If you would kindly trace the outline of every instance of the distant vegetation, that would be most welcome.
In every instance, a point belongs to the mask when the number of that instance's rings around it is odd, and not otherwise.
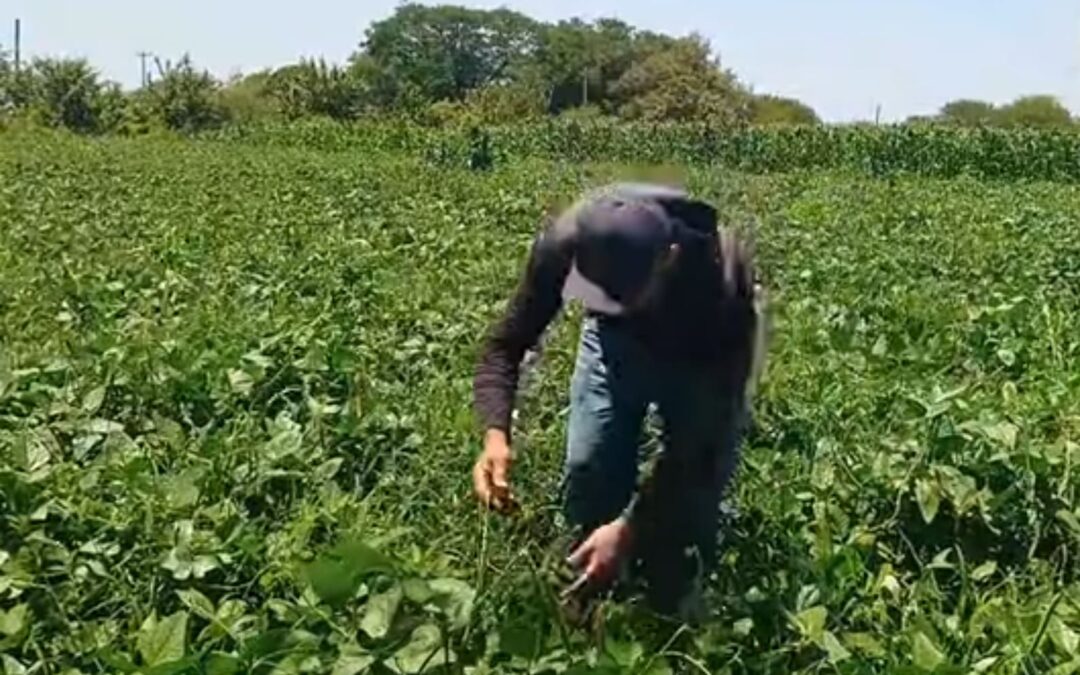
[[[9,55],[0,48],[0,120],[28,122],[85,133],[141,134],[158,128],[189,132],[268,120],[322,117],[340,121],[390,117],[432,126],[486,125],[535,120],[558,115],[653,122],[695,122],[715,127],[812,125],[821,123],[813,108],[798,100],[758,93],[723,66],[710,45],[698,35],[675,37],[643,30],[616,19],[544,23],[514,11],[403,4],[391,16],[371,24],[346,64],[310,58],[284,67],[221,80],[198,68],[186,54],[176,63],[157,63],[149,83],[133,92],[106,81],[86,59],[40,58],[17,72]],[[959,100],[944,106],[937,115],[909,121],[964,125],[1064,127],[1073,124],[1070,112],[1052,97],[1033,95],[999,108],[986,102]]]

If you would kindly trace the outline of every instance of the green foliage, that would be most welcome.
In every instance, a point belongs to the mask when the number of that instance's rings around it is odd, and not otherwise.
[[[505,81],[511,68],[536,48],[538,26],[532,19],[507,9],[479,10],[450,5],[430,6],[408,3],[398,7],[392,16],[372,24],[367,30],[362,50],[384,77],[405,90],[414,89],[429,101],[463,100],[471,91]]]
[[[30,90],[29,96],[34,115],[47,126],[68,129],[76,132],[89,133],[100,130],[99,107],[103,89],[96,72],[87,61],[80,59],[35,59],[28,74]]]
[[[820,120],[812,108],[798,100],[791,98],[768,95],[758,95],[751,98],[750,105],[750,120],[752,124],[763,126],[784,125],[812,125],[819,124]]]
[[[266,81],[266,91],[276,102],[279,109],[289,119],[314,116],[323,116],[337,120],[346,120],[358,116],[364,106],[368,85],[351,70],[328,64],[323,59],[302,61],[298,64],[277,70]]]
[[[1005,126],[1042,127],[1062,127],[1070,125],[1072,121],[1069,111],[1053,96],[1027,96],[1018,99],[1000,109],[998,115],[1001,124]]]
[[[227,119],[234,123],[249,124],[272,119],[279,115],[279,108],[271,94],[269,84],[273,74],[269,71],[265,70],[233,78],[219,89],[218,96],[220,104]]]
[[[709,164],[754,172],[781,172],[822,169],[851,171],[879,177],[909,174],[948,178],[963,175],[991,178],[1080,181],[1080,133],[1070,130],[963,128],[937,124],[902,125],[794,126],[722,128],[704,124],[623,123],[604,117],[599,109],[590,109],[586,115],[576,113],[537,124],[487,127],[492,153],[500,158],[539,158],[560,161]],[[445,130],[401,122],[381,122],[346,125],[303,124],[254,126],[218,134],[224,138],[242,138],[252,143],[290,147],[379,152],[391,151],[425,156],[442,165],[465,167],[473,149],[474,118]],[[446,119],[461,109],[452,106]]]
[[[544,362],[522,392],[514,481],[525,509],[512,520],[485,516],[467,495],[477,436],[468,403],[476,345],[513,286],[520,261],[546,209],[619,172],[611,163],[553,161],[530,149],[626,150],[643,136],[619,128],[543,127],[493,139],[499,160],[486,172],[428,164],[424,153],[453,134],[412,127],[355,127],[320,120],[290,127],[293,144],[222,129],[216,143],[154,138],[86,140],[50,133],[0,136],[0,343],[0,652],[5,672],[413,673],[736,672],[1069,672],[1080,657],[1076,420],[1080,253],[1080,188],[1073,184],[814,171],[752,175],[694,161],[687,171],[692,190],[716,203],[727,223],[755,222],[761,269],[773,294],[776,332],[724,530],[721,563],[707,588],[710,618],[694,630],[664,625],[631,604],[604,604],[596,633],[567,629],[553,606],[560,534],[554,514],[565,427],[565,390],[572,371],[580,310],[573,306],[547,337]],[[999,142],[1021,162],[1020,147],[1059,148],[1065,134],[936,132],[935,136],[894,137],[882,129],[882,148],[904,143]],[[809,144],[834,133],[802,130],[746,137]],[[658,146],[682,144],[682,127],[649,139]]]
[[[31,83],[29,75],[25,70],[21,72],[16,71],[13,62],[9,57],[8,53],[0,48],[0,119],[14,113],[18,110],[26,107],[31,99]]]
[[[1073,121],[1068,110],[1054,96],[1025,96],[999,108],[981,101],[963,99],[951,102],[943,106],[937,117],[937,121],[963,126],[986,126],[1038,128],[1063,128],[1071,126]]]
[[[641,30],[617,19],[605,18],[590,22],[575,19],[548,25],[507,9],[484,10],[451,5],[400,4],[390,16],[369,26],[360,47],[343,66],[318,58],[233,79],[223,86],[207,73],[196,70],[187,55],[176,66],[159,64],[159,75],[148,89],[124,99],[108,86],[102,123],[91,114],[96,90],[104,88],[85,62],[50,61],[67,65],[64,71],[50,72],[41,121],[81,132],[104,131],[141,135],[158,127],[187,133],[232,124],[259,124],[280,115],[291,120],[324,116],[339,121],[390,116],[436,126],[519,123],[584,107],[578,117],[619,116],[635,120],[730,125],[748,119],[750,98],[732,72],[722,69],[706,43],[696,36],[677,38]],[[16,76],[0,57],[0,109],[25,112],[31,104],[31,80]],[[795,102],[779,99],[764,106],[775,121],[808,114]]]
[[[549,112],[557,114],[568,109],[591,105],[613,112],[617,107],[613,90],[616,84],[635,63],[674,43],[673,39],[647,32],[637,31],[631,26],[617,19],[601,19],[591,23],[573,19],[544,27],[535,57],[523,68],[520,76],[547,92],[546,100]]]
[[[613,91],[620,115],[631,120],[688,122],[699,121],[720,127],[735,125],[748,119],[748,95],[736,81],[734,75],[721,69],[718,62],[714,62],[708,45],[704,40],[694,37],[677,41],[664,49],[658,50],[630,67],[615,83]]]
[[[993,104],[982,101],[966,99],[961,99],[947,103],[941,109],[938,116],[940,120],[948,123],[972,127],[993,124],[997,118],[998,112]]]
[[[168,129],[183,132],[191,132],[214,128],[225,122],[225,111],[218,96],[219,84],[208,72],[197,70],[189,56],[185,54],[176,65],[164,68],[159,77],[141,94],[143,103],[154,118],[161,121]]]

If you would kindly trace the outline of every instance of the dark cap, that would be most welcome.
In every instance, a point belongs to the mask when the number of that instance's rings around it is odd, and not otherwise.
[[[577,243],[574,263],[564,289],[564,296],[581,300],[588,308],[610,314],[624,313],[626,300],[644,287],[661,254],[669,249],[671,245],[702,234],[694,235],[694,230],[709,227],[700,223],[686,223],[684,216],[692,211],[694,203],[681,193],[660,189],[650,194],[640,185],[630,190],[614,190],[591,199],[576,212]],[[715,213],[706,205],[702,205],[697,211],[707,217]]]

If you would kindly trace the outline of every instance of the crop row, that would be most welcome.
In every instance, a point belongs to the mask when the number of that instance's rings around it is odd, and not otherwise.
[[[529,156],[559,161],[579,161],[711,164],[756,173],[827,169],[851,170],[875,176],[909,174],[936,177],[974,176],[978,178],[1047,180],[1069,182],[1080,179],[1080,134],[1062,130],[960,128],[928,125],[779,127],[723,130],[703,125],[683,124],[649,125],[600,122],[555,121],[531,126],[446,129],[434,129],[403,123],[366,123],[345,125],[323,121],[308,121],[294,124],[239,127],[217,133],[214,137],[292,147],[422,154],[437,163],[450,166],[487,165]]]

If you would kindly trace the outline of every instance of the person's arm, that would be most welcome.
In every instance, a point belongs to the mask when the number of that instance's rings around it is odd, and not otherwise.
[[[490,332],[483,347],[474,377],[474,407],[486,433],[503,434],[508,441],[511,433],[511,420],[522,360],[526,352],[535,346],[549,323],[561,309],[563,285],[572,263],[572,242],[557,221],[546,226],[534,242],[522,278],[511,299],[507,310]]]

